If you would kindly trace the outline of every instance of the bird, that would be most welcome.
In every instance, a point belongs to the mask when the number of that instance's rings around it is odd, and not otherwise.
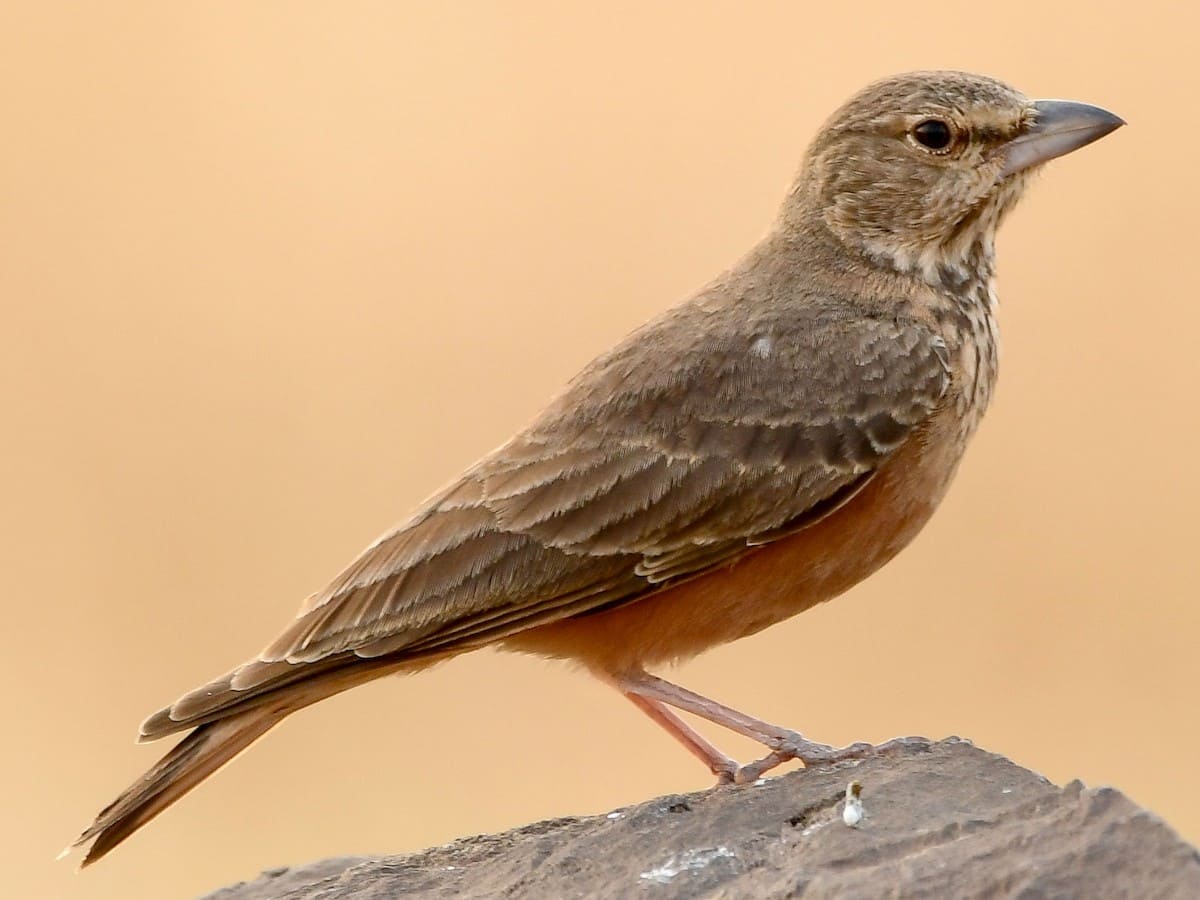
[[[82,865],[94,863],[287,716],[318,701],[388,674],[409,674],[484,646],[569,661],[609,684],[676,739],[723,783],[747,783],[789,759],[814,766],[867,755],[870,743],[834,747],[755,718],[651,673],[713,647],[751,635],[847,591],[896,556],[923,527],[943,498],[994,391],[998,360],[994,241],[997,229],[1041,165],[1105,136],[1126,123],[1101,107],[1065,100],[1033,100],[995,78],[956,71],[921,71],[877,80],[850,98],[818,131],[771,227],[743,258],[684,302],[670,307],[584,367],[530,424],[423,503],[412,517],[380,536],[327,586],[304,601],[295,619],[255,657],[149,717],[139,731],[142,742],[185,733],[165,756],[100,812],[71,847],[88,846]],[[740,765],[687,723],[684,712],[757,740],[766,754]]]

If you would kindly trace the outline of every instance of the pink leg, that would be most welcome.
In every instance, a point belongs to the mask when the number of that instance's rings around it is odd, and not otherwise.
[[[627,691],[625,696],[652,719],[680,742],[690,752],[699,759],[717,776],[719,784],[733,783],[740,768],[736,761],[724,754],[717,748],[659,701],[641,696]]]
[[[739,769],[733,778],[738,782],[752,781],[768,770],[791,759],[799,759],[807,766],[862,757],[875,749],[870,743],[856,743],[843,748],[812,742],[796,732],[761,721],[645,672],[639,672],[617,677],[617,687],[625,693],[672,706],[706,719],[762,743],[772,751],[766,756]]]

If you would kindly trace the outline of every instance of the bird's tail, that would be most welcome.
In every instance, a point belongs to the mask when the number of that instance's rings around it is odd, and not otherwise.
[[[95,862],[217,770],[293,711],[295,707],[272,704],[254,708],[195,728],[139,779],[98,814],[95,821],[64,852],[91,842],[81,868]]]

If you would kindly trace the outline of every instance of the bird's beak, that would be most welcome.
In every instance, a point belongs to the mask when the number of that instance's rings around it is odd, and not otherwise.
[[[1003,150],[1005,161],[1000,177],[1005,177],[1064,155],[1103,137],[1126,123],[1119,117],[1099,107],[1083,103],[1058,100],[1040,100],[1033,103],[1035,114],[1034,121],[1023,133],[1006,144]]]

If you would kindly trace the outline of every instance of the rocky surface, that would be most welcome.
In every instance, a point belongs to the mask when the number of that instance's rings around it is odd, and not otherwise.
[[[601,816],[549,820],[499,834],[471,837],[413,854],[374,858],[341,858],[265,873],[258,879],[211,893],[206,900],[321,900],[410,897],[425,898],[768,898],[973,897],[1200,898],[1200,855],[1154,815],[1139,808],[1115,789],[1090,789],[1075,781],[1061,788],[999,756],[956,739],[932,743],[910,738],[890,751],[862,761],[798,771],[751,785],[659,798]],[[851,780],[861,783],[865,818],[853,828],[843,816],[846,788]]]

